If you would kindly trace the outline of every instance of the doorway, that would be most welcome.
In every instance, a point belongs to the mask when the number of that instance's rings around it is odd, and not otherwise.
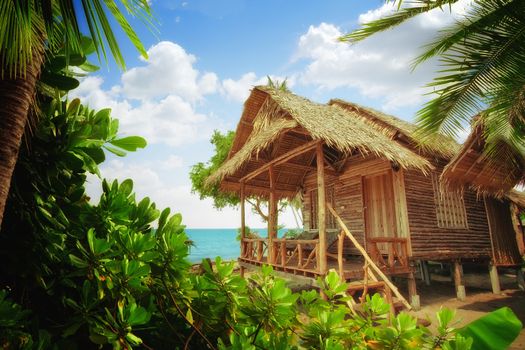
[[[395,213],[395,203],[391,171],[377,174],[364,176],[363,181],[364,214],[365,224],[365,235],[367,243],[371,238],[382,237],[398,237]],[[382,254],[387,252],[387,247],[385,243],[377,245]]]

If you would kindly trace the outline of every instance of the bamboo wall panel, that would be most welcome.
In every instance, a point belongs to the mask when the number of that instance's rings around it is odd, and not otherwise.
[[[489,258],[491,254],[491,244],[484,204],[472,191],[464,191],[464,201],[467,215],[468,229],[439,228],[437,223],[435,199],[432,193],[433,187],[431,178],[418,171],[406,171],[404,175],[405,179],[405,186],[412,250],[412,256],[427,259],[462,258]],[[437,170],[441,171],[439,165]]]
[[[509,202],[488,198],[485,202],[489,220],[494,252],[494,265],[517,265],[522,263],[522,259],[518,249],[514,227],[512,221]]]

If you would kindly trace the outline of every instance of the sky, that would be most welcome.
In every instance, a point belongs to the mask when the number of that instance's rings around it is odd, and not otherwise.
[[[240,212],[234,208],[215,210],[210,199],[200,200],[198,194],[192,194],[189,172],[193,164],[208,161],[213,154],[213,148],[209,141],[213,131],[235,130],[245,101],[254,85],[265,85],[268,76],[280,81],[286,79],[291,91],[317,102],[325,103],[331,98],[340,98],[378,109],[409,121],[414,121],[415,112],[429,99],[429,90],[423,86],[431,80],[439,66],[434,59],[411,70],[411,62],[422,50],[423,45],[437,36],[441,28],[462,17],[469,1],[460,1],[451,9],[438,9],[419,16],[398,27],[352,45],[336,40],[342,35],[358,28],[361,24],[396,11],[396,6],[380,0],[281,1],[273,0],[150,0],[156,28],[151,30],[138,20],[131,21],[148,52],[148,60],[143,59],[122,32],[116,32],[128,67],[124,72],[111,63],[100,62],[101,69],[82,80],[79,88],[70,93],[70,97],[78,97],[93,109],[112,108],[112,118],[120,119],[120,136],[140,135],[148,141],[148,147],[121,158],[110,154],[100,168],[102,178],[122,180],[132,178],[137,198],[149,197],[161,208],[169,207],[183,216],[183,223],[190,228],[234,228],[240,226]],[[101,179],[91,175],[86,189],[95,202],[101,192]],[[279,223],[289,227],[297,226],[292,214],[286,211],[279,218]],[[256,215],[248,215],[247,226],[265,227]]]

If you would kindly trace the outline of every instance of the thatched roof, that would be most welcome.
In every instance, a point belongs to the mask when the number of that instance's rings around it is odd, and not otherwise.
[[[355,103],[349,102],[339,99],[331,99],[328,104],[339,106],[349,111],[356,112],[357,116],[387,136],[392,139],[397,139],[408,144],[412,150],[429,155],[438,156],[447,159],[451,159],[460,150],[461,146],[453,139],[441,134],[437,134],[430,140],[423,145],[419,144],[416,138],[416,125],[391,115],[386,114],[377,110],[367,107],[361,106]]]
[[[266,161],[259,159],[259,153],[278,141],[288,146],[293,142],[282,137],[294,132],[304,135],[304,142],[311,140],[322,140],[327,147],[343,154],[350,154],[357,151],[364,155],[368,154],[384,158],[397,163],[401,168],[416,168],[425,172],[432,167],[428,160],[399,142],[393,140],[390,131],[386,128],[379,128],[371,124],[368,116],[363,116],[363,113],[370,114],[375,112],[344,108],[335,103],[326,105],[315,103],[305,98],[290,93],[263,86],[253,88],[251,95],[245,103],[243,114],[237,127],[235,140],[227,160],[218,170],[207,179],[207,185],[227,179],[229,190],[236,190],[232,184],[261,165]],[[300,185],[297,179],[291,177],[284,185]],[[302,159],[304,166],[311,165]],[[385,119],[382,114],[376,119]],[[398,119],[395,125],[401,125]]]
[[[482,194],[489,194],[501,197],[505,195],[518,184],[524,181],[525,160],[519,154],[510,158],[506,156],[499,157],[489,156],[485,153],[486,142],[483,133],[483,126],[480,118],[475,124],[471,133],[456,156],[447,164],[442,174],[442,181],[449,189],[456,190],[462,190],[465,188],[470,188],[475,190]],[[498,146],[500,154],[511,155],[514,154],[507,144],[501,142]],[[503,152],[505,148],[509,148],[507,152]]]
[[[521,210],[525,210],[525,193],[521,191],[518,191],[513,189],[505,194],[505,197],[512,202],[518,206]]]

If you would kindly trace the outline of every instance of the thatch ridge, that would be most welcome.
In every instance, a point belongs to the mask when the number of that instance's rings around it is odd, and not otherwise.
[[[350,111],[355,111],[358,116],[381,132],[391,138],[395,138],[399,134],[404,135],[413,145],[416,150],[449,159],[456,155],[462,146],[452,138],[441,134],[436,134],[429,140],[423,144],[418,141],[417,134],[417,126],[414,124],[396,117],[366,106],[362,106],[356,103],[350,102],[340,99],[332,99],[327,103],[330,105],[338,105]]]

